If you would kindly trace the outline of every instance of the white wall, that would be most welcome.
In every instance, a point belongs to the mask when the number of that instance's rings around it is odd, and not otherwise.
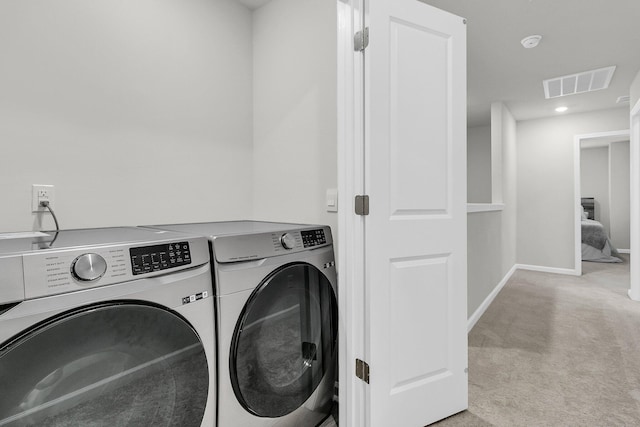
[[[610,196],[610,234],[612,243],[616,248],[630,250],[630,145],[629,141],[623,141],[610,144]]]
[[[629,129],[629,114],[628,107],[581,114],[572,114],[542,119],[518,122],[517,129],[518,150],[517,155],[518,180],[517,185],[518,198],[517,219],[517,259],[519,264],[535,265],[549,267],[574,269],[574,164],[574,135]]]
[[[257,219],[330,224],[336,235],[337,214],[325,212],[325,192],[327,188],[337,188],[336,54],[337,36],[336,6],[334,2],[319,0],[274,0],[255,11],[253,16],[254,74],[254,153],[253,160],[255,184],[253,192],[254,215]]]
[[[467,201],[470,203],[491,203],[491,194],[492,190],[491,181],[491,126],[469,127],[467,133]]]
[[[517,204],[516,183],[516,122],[508,109],[501,103],[493,103],[491,109],[491,155],[492,159],[501,159],[499,164],[492,164],[492,175],[500,179],[499,185],[492,184],[494,190],[498,187],[502,193],[493,195],[504,204],[504,209],[500,211],[469,213],[468,218],[468,311],[469,318],[482,306],[495,288],[516,263],[516,208]]]
[[[506,273],[503,269],[502,262],[505,255],[502,244],[503,213],[499,211],[494,212],[484,212],[468,213],[467,232],[467,268],[468,272],[467,291],[467,309],[468,317],[472,316],[499,283]]]
[[[607,234],[610,235],[610,219],[609,178],[609,146],[599,147],[581,148],[581,162],[580,168],[581,176],[581,197],[594,197],[594,203],[595,220],[601,222]]]
[[[252,40],[250,12],[232,0],[139,0],[130,2],[67,0],[1,1],[0,6],[0,90],[1,198],[0,231],[27,230],[38,227],[38,219],[31,212],[31,183],[56,185],[55,210],[63,228],[227,219],[245,216],[252,208]],[[51,218],[45,218],[44,228],[52,228]]]

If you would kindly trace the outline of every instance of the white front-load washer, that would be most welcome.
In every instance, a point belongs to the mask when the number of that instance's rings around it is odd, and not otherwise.
[[[213,264],[218,346],[218,427],[317,426],[338,410],[334,399],[337,376],[337,354],[338,312],[335,262],[331,230],[328,226],[289,224],[248,221],[153,226],[159,228],[201,235],[209,238]]]
[[[127,227],[22,234],[10,233],[0,234],[0,426],[213,426],[215,421],[215,371],[214,302],[207,240],[201,237],[178,233]]]

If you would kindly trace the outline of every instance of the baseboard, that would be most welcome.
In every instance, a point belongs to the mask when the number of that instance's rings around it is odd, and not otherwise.
[[[468,331],[469,333],[478,321],[491,304],[495,298],[505,285],[517,269],[515,264],[507,273],[504,277],[476,310],[468,320]]]
[[[516,264],[517,269],[533,271],[543,272],[557,274],[570,275],[577,276],[577,273],[575,269],[560,268],[541,266],[534,265]]]
[[[620,253],[626,254],[630,254],[630,249],[618,249],[616,250]]]

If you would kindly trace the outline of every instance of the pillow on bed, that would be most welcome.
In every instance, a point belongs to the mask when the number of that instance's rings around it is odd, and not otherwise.
[[[583,206],[581,206],[582,211],[581,214],[581,220],[585,220],[588,219],[588,213],[585,211]]]

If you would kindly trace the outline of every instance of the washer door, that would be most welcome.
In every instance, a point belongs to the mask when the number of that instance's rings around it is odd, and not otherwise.
[[[232,385],[238,401],[250,412],[261,417],[279,417],[290,413],[305,403],[323,380],[325,385],[317,399],[318,404],[331,403],[336,372],[338,314],[336,297],[329,281],[323,273],[312,265],[299,263],[285,266],[273,273],[262,282],[250,297],[235,328],[230,355],[230,372]],[[333,378],[325,378],[328,374]]]
[[[188,322],[177,314],[156,306],[124,302],[86,307],[54,317],[34,327],[0,346],[0,426],[63,426],[113,425],[118,426],[200,426],[207,400],[208,388],[208,366],[202,343]]]

